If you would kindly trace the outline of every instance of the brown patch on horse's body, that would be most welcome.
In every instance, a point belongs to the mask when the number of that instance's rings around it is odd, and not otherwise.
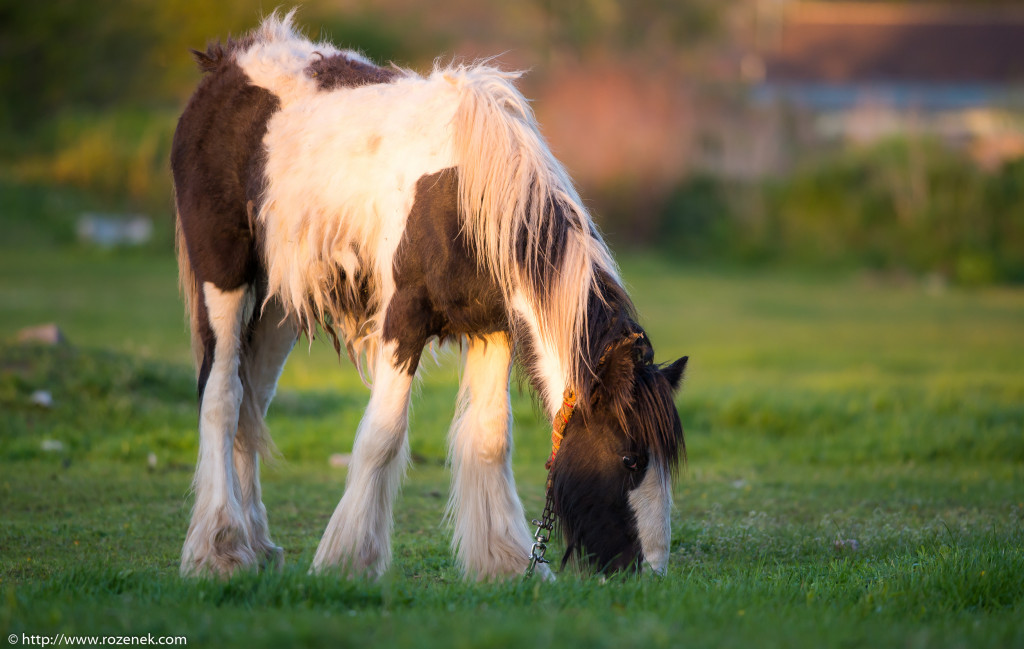
[[[383,68],[355,59],[350,58],[342,53],[331,56],[319,58],[308,65],[305,69],[306,75],[314,79],[319,89],[324,91],[368,85],[389,83],[399,76],[398,70]]]
[[[451,168],[419,178],[416,194],[393,264],[395,291],[384,319],[383,337],[386,342],[396,342],[395,362],[411,374],[415,373],[421,351],[430,337],[443,341],[457,340],[462,336],[479,337],[510,330],[508,311],[500,290],[490,275],[483,271],[467,238],[458,212],[457,169]]]
[[[260,258],[261,234],[251,221],[250,214],[258,210],[265,182],[266,153],[262,143],[270,117],[280,109],[279,99],[266,89],[254,86],[235,60],[239,42],[229,40],[226,45],[212,44],[205,53],[194,52],[198,64],[206,73],[178,122],[172,145],[171,164],[175,188],[178,222],[193,279],[191,288],[198,295],[191,303],[196,312],[195,332],[203,348],[200,362],[199,391],[202,395],[212,362],[215,338],[199,287],[208,281],[224,292],[243,286],[260,287],[263,274]]]

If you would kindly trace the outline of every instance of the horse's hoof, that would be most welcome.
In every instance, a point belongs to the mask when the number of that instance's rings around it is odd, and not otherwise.
[[[387,566],[378,561],[366,562],[340,558],[336,559],[324,559],[316,556],[308,572],[312,575],[333,575],[351,580],[358,580],[363,579],[371,581],[377,580],[387,571]]]
[[[228,579],[238,572],[253,568],[254,562],[234,556],[228,557],[210,555],[201,559],[191,558],[183,558],[180,573],[183,578],[205,578]]]
[[[271,544],[263,547],[263,560],[262,565],[263,569],[280,572],[283,568],[284,562],[284,552],[282,547]]]
[[[228,578],[236,572],[254,567],[258,564],[256,553],[250,545],[244,524],[233,522],[228,510],[222,508],[212,517],[199,522],[190,529],[182,552],[181,575],[185,577],[207,577]]]

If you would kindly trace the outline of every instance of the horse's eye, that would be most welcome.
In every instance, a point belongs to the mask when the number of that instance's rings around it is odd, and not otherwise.
[[[628,455],[627,456],[623,456],[622,461],[625,467],[631,471],[637,470],[638,466],[638,461],[636,456]]]

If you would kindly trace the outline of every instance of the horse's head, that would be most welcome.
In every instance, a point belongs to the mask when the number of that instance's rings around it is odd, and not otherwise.
[[[653,363],[653,350],[645,337],[633,335],[611,344],[595,370],[595,384],[583,396],[566,425],[562,443],[552,467],[552,498],[568,547],[563,563],[575,555],[600,570],[638,569],[645,563],[658,573],[664,572],[668,561],[670,534],[671,480],[681,455],[685,455],[682,427],[672,398],[684,374],[687,356],[663,367]]]

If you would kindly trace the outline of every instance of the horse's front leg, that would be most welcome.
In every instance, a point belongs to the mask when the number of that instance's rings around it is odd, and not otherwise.
[[[376,578],[383,574],[390,564],[391,552],[390,538],[393,524],[393,502],[408,462],[409,455],[407,434],[409,398],[414,374],[396,365],[394,343],[383,346],[376,362],[370,401],[357,430],[344,494],[329,522],[315,555],[312,570],[318,573],[334,567],[351,576],[364,575]]]
[[[257,558],[251,544],[250,522],[243,511],[241,489],[232,460],[244,390],[239,374],[242,329],[249,299],[249,287],[244,285],[234,290],[221,290],[209,281],[203,285],[204,309],[201,313],[204,343],[203,364],[200,375],[199,455],[194,480],[195,503],[182,554],[180,570],[183,575],[213,574],[228,577],[236,568],[255,565]]]
[[[449,452],[453,469],[453,483],[447,513],[453,524],[453,547],[466,575],[480,579],[519,575],[526,570],[532,544],[522,505],[517,495],[511,465],[512,440],[509,383],[512,360],[512,349],[507,334],[497,333],[481,338],[471,339],[468,343],[457,412],[449,437]],[[548,568],[541,564],[537,569],[543,577],[551,577]]]

